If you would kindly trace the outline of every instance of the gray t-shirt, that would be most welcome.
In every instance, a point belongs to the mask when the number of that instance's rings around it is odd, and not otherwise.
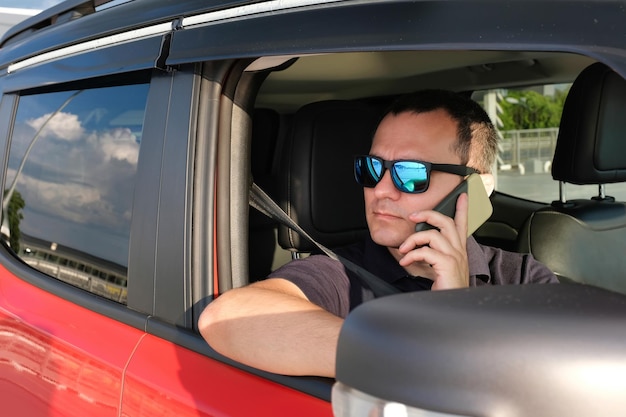
[[[345,318],[350,311],[361,303],[374,298],[374,293],[351,271],[344,268],[343,264],[324,255],[312,255],[306,258],[293,261],[272,272],[270,276],[284,278],[294,283],[302,290],[309,300],[337,316]],[[470,286],[539,283],[558,283],[557,278],[547,267],[536,260],[529,254],[516,253],[478,244],[472,236],[467,240],[467,247],[470,278]],[[425,278],[410,276],[398,263],[386,247],[378,245],[369,238],[350,246],[335,250],[337,254],[355,263],[404,292],[426,290],[430,289],[433,282]]]

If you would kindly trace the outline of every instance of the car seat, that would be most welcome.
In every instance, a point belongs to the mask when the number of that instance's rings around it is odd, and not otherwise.
[[[520,234],[519,251],[532,253],[536,258],[553,270],[560,280],[590,284],[626,294],[626,204],[604,194],[604,184],[626,181],[626,118],[623,113],[626,106],[626,81],[604,64],[596,63],[585,69],[577,78],[572,86],[565,103],[552,166],[552,177],[560,183],[560,199],[531,215]],[[599,188],[599,194],[589,199],[566,200],[565,195],[566,183],[579,185],[596,184]]]
[[[260,108],[254,111],[253,116],[251,150],[251,171],[254,181],[272,196],[276,196],[276,179],[277,175],[274,157],[279,139],[280,125],[280,115],[272,109]],[[250,206],[249,231],[249,272],[251,281],[259,280],[267,276],[271,271],[277,240],[277,222],[266,216]]]
[[[368,153],[379,116],[377,109],[362,102],[332,100],[308,104],[299,109],[293,117],[291,129],[284,146],[281,164],[281,186],[279,202],[284,210],[308,233],[316,240],[328,247],[335,248],[347,245],[364,237],[367,233],[362,188],[354,181],[353,160],[355,155]],[[293,257],[316,250],[315,246],[286,226],[279,225],[279,242],[282,247],[292,252]]]

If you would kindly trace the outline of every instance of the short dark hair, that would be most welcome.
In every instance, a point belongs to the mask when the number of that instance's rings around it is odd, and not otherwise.
[[[441,109],[445,110],[458,125],[457,129],[458,141],[455,150],[461,158],[463,164],[468,164],[482,173],[489,173],[496,158],[498,137],[497,132],[485,110],[476,102],[470,98],[448,90],[428,89],[411,93],[401,96],[394,101],[387,110],[384,115],[392,114],[397,115],[404,112],[423,113]]]

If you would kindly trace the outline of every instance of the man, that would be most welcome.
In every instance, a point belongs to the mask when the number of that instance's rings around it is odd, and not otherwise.
[[[440,90],[427,90],[402,97],[393,104],[377,128],[369,155],[356,158],[357,167],[371,167],[367,173],[357,168],[357,179],[364,187],[366,217],[371,238],[337,252],[404,291],[431,289],[440,290],[488,284],[512,284],[536,282],[557,282],[552,272],[528,255],[512,253],[479,245],[473,238],[467,238],[468,199],[466,193],[458,197],[454,219],[432,210],[473,168],[479,172],[489,194],[493,191],[494,183],[491,169],[496,155],[497,135],[487,115],[476,102],[454,93]],[[336,345],[343,319],[356,305],[373,297],[373,293],[339,262],[322,255],[315,255],[288,264],[273,272],[268,279],[223,294],[209,305],[200,317],[199,327],[203,336],[214,349],[240,362],[275,373],[334,377]],[[431,169],[417,189],[405,187],[397,176],[406,159],[426,173],[428,164],[418,162],[459,165],[454,173]],[[415,224],[425,222],[437,228],[416,233]]]

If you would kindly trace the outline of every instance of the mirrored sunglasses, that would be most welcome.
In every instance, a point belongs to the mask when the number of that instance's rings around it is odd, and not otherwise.
[[[415,160],[400,160],[388,161],[381,158],[369,155],[355,156],[354,172],[356,181],[362,186],[371,188],[376,186],[382,179],[386,169],[390,171],[393,184],[399,190],[406,193],[416,194],[425,192],[429,188],[430,175],[431,171],[440,171],[462,176],[466,176],[479,171],[465,165],[445,164],[436,164]]]

